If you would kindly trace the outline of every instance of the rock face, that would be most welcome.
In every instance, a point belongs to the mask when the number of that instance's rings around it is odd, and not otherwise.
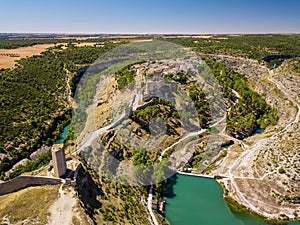
[[[34,161],[36,161],[38,156],[43,153],[45,153],[49,151],[50,149],[50,147],[48,146],[44,146],[46,147],[43,147],[34,152],[30,155],[30,159]]]
[[[65,154],[63,146],[63,144],[54,144],[52,148],[52,156],[54,171],[54,176],[57,177],[61,177],[65,174],[67,169],[66,162]]]

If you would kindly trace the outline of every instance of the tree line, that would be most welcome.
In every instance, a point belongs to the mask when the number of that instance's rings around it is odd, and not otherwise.
[[[75,71],[96,59],[110,49],[117,45],[112,44],[108,44],[103,47],[79,47],[71,46],[67,49],[62,49],[58,46],[51,48],[40,55],[21,59],[13,69],[0,69],[0,121],[1,130],[0,139],[0,153],[5,154],[0,163],[0,175],[7,171],[17,162],[26,157],[43,145],[49,145],[53,144],[60,134],[62,130],[71,120],[71,109],[68,102],[68,80],[72,81]]]

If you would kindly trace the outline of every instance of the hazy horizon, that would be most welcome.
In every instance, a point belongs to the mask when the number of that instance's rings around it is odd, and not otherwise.
[[[268,33],[259,33],[253,32],[245,33],[247,32],[241,33],[213,33],[117,33],[119,32],[111,33],[103,33],[85,32],[0,32],[0,34],[40,34],[45,35],[49,34],[64,35],[130,35],[132,36],[137,35],[135,36],[142,35],[148,36],[157,35],[178,35],[185,36],[183,35],[194,36],[199,36],[204,35],[202,36],[217,35],[252,35],[250,34],[256,35],[254,34],[261,35],[268,35],[293,34],[300,34],[300,32],[288,32]]]
[[[90,1],[76,0],[71,2],[64,0],[41,1],[37,0],[0,0],[0,6],[2,9],[0,16],[0,21],[6,21],[1,23],[0,30],[1,33],[59,33],[72,34],[76,33],[89,34],[231,34],[300,33],[300,1],[295,0],[281,1],[277,0],[271,1],[267,0],[263,1],[256,0],[250,1],[245,1],[231,0],[225,1],[217,0],[212,2],[206,1],[187,0],[183,1],[176,0],[172,1],[168,0],[162,1],[157,0],[147,1],[139,1],[135,0],[123,1],[119,0],[107,1],[88,0]]]

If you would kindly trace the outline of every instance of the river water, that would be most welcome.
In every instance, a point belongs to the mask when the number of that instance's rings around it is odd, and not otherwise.
[[[55,143],[58,144],[62,144],[64,141],[69,130],[71,125],[70,124],[65,127],[64,128],[60,136],[56,141]]]
[[[171,225],[266,225],[263,219],[244,213],[239,213],[231,211],[225,202],[222,197],[223,191],[220,185],[215,180],[206,178],[187,176],[177,174],[169,179],[167,187],[164,192],[164,195],[167,199],[166,211],[165,211],[167,220],[169,221]],[[300,221],[292,223],[288,225],[300,225]]]

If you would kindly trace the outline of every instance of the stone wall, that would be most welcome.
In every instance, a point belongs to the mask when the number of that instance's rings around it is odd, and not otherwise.
[[[51,185],[58,184],[62,183],[62,180],[57,178],[52,178],[36,176],[20,176],[11,180],[1,183],[0,184],[0,195],[2,195],[16,191],[17,191],[24,188],[32,186],[47,185],[47,184]]]

